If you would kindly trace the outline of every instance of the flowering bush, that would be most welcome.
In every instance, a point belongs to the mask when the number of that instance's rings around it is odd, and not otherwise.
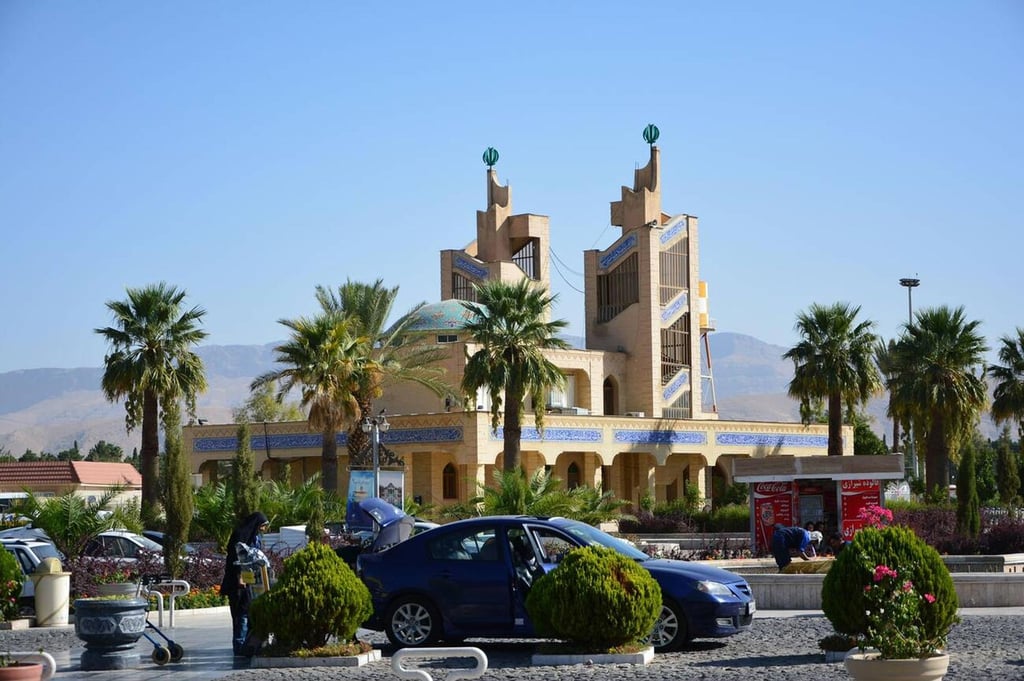
[[[867,633],[863,640],[859,642],[860,648],[869,647],[876,648],[884,659],[902,659],[927,656],[945,647],[945,635],[926,630],[922,617],[922,611],[934,606],[936,599],[931,593],[919,593],[911,580],[902,578],[899,570],[880,564],[873,567],[872,582],[864,587],[866,607]]]
[[[838,633],[855,636],[861,648],[876,648],[883,658],[901,659],[927,656],[944,648],[949,631],[958,620],[956,613],[958,602],[951,577],[939,554],[908,528],[889,524],[892,513],[878,507],[869,507],[862,518],[869,524],[856,533],[850,545],[839,554],[824,580],[822,591],[822,609]]]
[[[17,617],[19,613],[18,601],[24,580],[24,576],[17,558],[9,551],[0,548],[0,621],[6,621]]]

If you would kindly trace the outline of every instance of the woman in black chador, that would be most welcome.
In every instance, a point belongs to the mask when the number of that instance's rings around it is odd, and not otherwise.
[[[229,603],[233,629],[232,636],[234,655],[252,655],[251,651],[244,649],[249,627],[249,608],[252,598],[251,587],[242,582],[241,569],[237,562],[236,546],[240,541],[251,547],[260,548],[260,533],[266,530],[269,525],[267,517],[261,512],[253,512],[233,530],[228,542],[224,576],[221,586],[221,594],[227,596]]]

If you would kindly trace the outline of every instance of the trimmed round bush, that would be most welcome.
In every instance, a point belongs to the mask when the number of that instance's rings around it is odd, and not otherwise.
[[[566,640],[597,651],[640,641],[650,634],[661,609],[661,590],[655,579],[642,566],[611,549],[593,546],[570,551],[556,568],[536,581],[528,594],[526,607],[538,635]]]
[[[859,530],[852,541],[836,558],[824,579],[822,590],[822,610],[837,632],[862,637],[867,635],[865,588],[873,583],[873,571],[877,565],[885,565],[900,571],[901,577],[912,581],[915,592],[932,595],[936,601],[921,612],[921,627],[928,638],[943,638],[957,621],[958,600],[951,576],[938,552],[927,544],[910,529],[902,526],[890,526],[879,529],[870,527]]]
[[[371,597],[367,588],[348,566],[328,545],[316,542],[308,545],[285,560],[282,573],[276,584],[266,593],[253,601],[250,611],[251,624],[256,635],[264,639],[274,635],[274,648],[290,651],[318,648],[325,645],[332,636],[339,642],[350,642],[354,637],[357,629],[372,613]]]

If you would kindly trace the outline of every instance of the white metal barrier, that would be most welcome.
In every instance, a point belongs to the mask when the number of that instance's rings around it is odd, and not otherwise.
[[[416,649],[404,648],[394,652],[391,659],[391,666],[393,670],[400,678],[413,679],[419,681],[433,681],[432,677],[427,671],[420,669],[408,669],[402,666],[402,661],[408,658],[446,657],[461,658],[467,657],[474,658],[477,662],[477,666],[469,669],[457,669],[447,673],[446,681],[455,681],[459,679],[471,679],[481,677],[487,669],[488,661],[485,653],[477,647],[444,647],[442,648],[422,648]]]
[[[36,652],[10,652],[8,654],[12,661],[27,663],[37,663],[43,665],[42,681],[49,681],[54,675],[57,669],[55,660],[49,653],[38,651]]]
[[[174,604],[177,597],[183,595],[188,594],[190,590],[190,584],[184,580],[167,580],[148,585],[143,588],[143,595],[147,596],[154,596],[157,598],[158,612],[158,626],[163,628],[164,596],[168,596],[169,606],[169,628],[174,628]],[[165,593],[161,590],[169,590],[169,593]]]

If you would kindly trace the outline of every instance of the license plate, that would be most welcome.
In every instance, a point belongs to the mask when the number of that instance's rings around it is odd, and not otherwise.
[[[747,604],[746,609],[746,615],[748,616],[753,615],[756,611],[756,602],[752,600]]]

